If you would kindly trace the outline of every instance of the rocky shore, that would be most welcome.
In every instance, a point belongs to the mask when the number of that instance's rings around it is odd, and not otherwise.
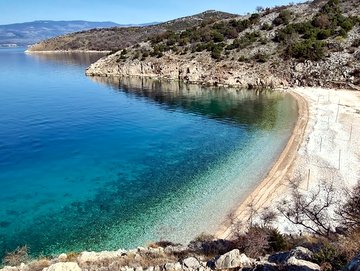
[[[22,263],[16,267],[5,266],[1,271],[32,271],[36,270],[49,271],[93,271],[97,270],[106,271],[118,270],[123,271],[194,271],[235,270],[288,270],[299,271],[326,270],[314,262],[313,253],[309,250],[303,247],[297,247],[289,251],[278,253],[255,259],[247,257],[245,254],[241,254],[238,249],[234,249],[224,254],[213,257],[197,254],[188,247],[179,245],[170,245],[165,247],[152,247],[146,248],[140,247],[133,250],[126,250],[95,252],[83,252],[79,254],[62,254],[51,259],[41,259],[26,263]],[[358,271],[360,267],[360,255],[347,265],[345,271]]]
[[[227,86],[232,86],[242,88],[274,88],[308,86],[314,86],[360,90],[357,80],[359,75],[355,72],[360,69],[360,61],[354,62],[353,55],[345,53],[335,53],[325,60],[315,62],[308,60],[304,62],[300,62],[289,60],[276,63],[245,63],[234,61],[222,61],[218,62],[213,60],[207,55],[198,57],[192,60],[169,54],[161,58],[149,58],[145,61],[135,60],[129,60],[122,63],[118,62],[121,52],[108,56],[91,65],[86,71],[87,76],[115,76],[124,77],[135,76],[174,80],[182,81],[190,83],[199,83],[204,85]],[[360,50],[358,53],[360,59]]]

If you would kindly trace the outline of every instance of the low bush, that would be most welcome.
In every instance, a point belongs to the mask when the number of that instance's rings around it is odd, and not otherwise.
[[[275,18],[273,22],[274,25],[277,26],[284,24],[285,25],[289,24],[290,20],[291,20],[292,14],[289,10],[283,9],[285,10],[281,10],[278,16],[278,17]]]
[[[341,253],[335,246],[330,243],[325,241],[316,253],[314,253],[313,258],[315,262],[322,266],[327,266],[328,270],[341,270],[346,265],[347,261],[346,256]]]
[[[286,50],[286,57],[292,57],[302,61],[307,60],[318,61],[324,58],[325,56],[325,43],[323,42],[312,39],[307,39],[309,40],[300,41],[290,45]]]
[[[259,52],[260,53],[255,54],[254,56],[254,60],[255,60],[260,63],[264,63],[268,61],[270,57],[268,54]]]
[[[354,47],[360,47],[360,38],[358,38],[353,41],[351,46]]]

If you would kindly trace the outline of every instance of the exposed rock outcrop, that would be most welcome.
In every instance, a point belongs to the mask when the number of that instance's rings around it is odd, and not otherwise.
[[[197,83],[209,85],[215,85],[234,86],[248,88],[271,88],[288,86],[288,82],[280,77],[273,73],[267,64],[260,65],[255,69],[251,68],[251,64],[233,62],[219,63],[213,62],[210,58],[199,61],[189,61],[172,56],[165,57],[161,59],[152,59],[146,62],[138,60],[130,61],[120,64],[115,61],[120,56],[116,54],[102,59],[92,65],[87,69],[86,74],[90,76],[135,76],[156,78],[182,81],[190,83]]]
[[[240,252],[237,248],[219,257],[215,262],[215,267],[218,269],[227,269],[236,268],[251,267],[253,263],[253,260],[249,259],[245,254],[240,254]]]
[[[160,247],[154,248],[139,248],[132,250],[127,250],[95,252],[82,252],[77,256],[62,254],[50,260],[41,260],[35,261],[15,267],[4,267],[1,271],[74,271],[116,270],[125,271],[212,271],[229,269],[250,271],[254,270],[282,270],[305,271],[315,271],[320,270],[320,266],[312,261],[312,253],[305,248],[299,247],[290,251],[261,258],[262,259],[252,259],[241,253],[238,249],[234,249],[222,255],[211,258],[207,256],[193,252],[181,250],[182,246],[176,246],[172,245],[165,248]],[[347,267],[346,271],[359,271],[359,257],[357,257]]]

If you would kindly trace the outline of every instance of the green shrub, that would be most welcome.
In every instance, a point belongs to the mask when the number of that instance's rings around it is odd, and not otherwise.
[[[289,56],[303,61],[304,60],[310,60],[317,61],[323,59],[325,56],[325,43],[317,40],[309,39],[292,44],[287,48],[286,53]]]
[[[245,56],[241,55],[238,60],[240,62],[246,62],[247,60],[247,58]]]
[[[317,39],[319,40],[323,40],[329,38],[331,35],[331,30],[327,29],[321,29],[317,34]]]
[[[269,229],[269,231],[268,240],[270,253],[275,252],[277,252],[285,250],[288,248],[288,245],[286,240],[282,234],[276,229]]]
[[[292,13],[288,10],[284,9],[286,10],[283,10],[279,13],[278,17],[274,19],[273,23],[276,27],[277,26],[284,24],[286,25],[289,24],[292,16]]]
[[[149,56],[149,52],[148,51],[144,51],[142,55],[143,58],[147,58]]]
[[[251,24],[254,24],[258,22],[260,18],[260,14],[256,13],[252,13],[249,19],[249,20]]]
[[[236,29],[234,28],[229,28],[225,30],[225,37],[229,39],[233,39],[238,37],[238,33]]]
[[[216,43],[223,42],[225,38],[224,37],[222,34],[216,31],[215,30],[212,34],[213,41]]]
[[[263,25],[262,23],[261,30],[263,30],[268,31],[272,29],[272,26],[270,24],[266,23],[264,23]]]
[[[260,53],[260,52],[256,54],[255,53],[254,58],[255,60],[260,63],[264,63],[268,61],[270,57],[269,55],[265,53]]]
[[[351,19],[347,18],[346,19],[340,22],[339,24],[341,28],[347,32],[348,32],[352,29],[354,25]]]
[[[342,28],[341,28],[338,33],[338,35],[344,38],[347,38],[347,32]]]
[[[360,38],[359,38],[357,39],[356,39],[353,41],[351,46],[354,47],[360,47]]]
[[[318,265],[330,264],[332,269],[335,270],[342,270],[345,266],[347,262],[346,256],[341,254],[342,253],[337,250],[337,248],[332,245],[328,243],[324,243],[321,247],[313,256],[313,258]]]
[[[222,55],[224,44],[221,43],[219,44],[214,45],[211,49],[211,56],[213,59],[220,60]]]

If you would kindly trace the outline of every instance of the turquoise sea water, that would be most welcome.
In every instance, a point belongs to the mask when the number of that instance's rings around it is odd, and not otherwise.
[[[0,256],[20,245],[28,245],[33,255],[50,254],[72,251],[129,248],[162,239],[185,243],[201,233],[214,231],[229,212],[265,175],[285,145],[296,119],[296,103],[290,95],[272,92],[209,88],[143,79],[87,78],[84,74],[85,67],[100,56],[75,54],[67,55],[46,55],[32,56],[24,54],[22,49],[1,49],[0,57]]]

